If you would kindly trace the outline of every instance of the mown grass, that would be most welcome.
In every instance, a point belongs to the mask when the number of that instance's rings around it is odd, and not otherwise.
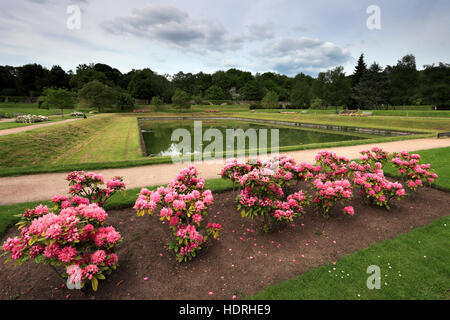
[[[61,116],[62,115],[57,115],[49,116],[49,120],[44,122],[30,123],[26,123],[6,122],[1,121],[0,124],[0,130],[6,129],[10,129],[35,125],[63,121],[69,119],[75,119],[78,117],[73,117],[68,114],[67,115]]]
[[[99,115],[95,117],[33,130],[6,136],[0,136],[0,170],[13,167],[29,167],[47,165],[57,165],[86,163],[97,161],[132,160],[142,158],[140,149],[136,119],[112,114],[113,115]]]
[[[7,121],[9,122],[0,122],[0,130],[6,129],[10,129],[15,128],[29,126],[34,124],[36,123],[21,123],[11,122]]]
[[[290,114],[278,114],[276,118],[278,120],[305,123],[314,123],[332,125],[350,126],[355,127],[369,128],[388,129],[395,130],[439,132],[446,131],[450,131],[450,119],[446,118],[418,118],[396,117],[375,116],[365,117],[360,117],[340,116],[332,114],[300,114],[296,115]],[[248,113],[241,113],[240,116],[256,119],[273,119],[273,115],[261,112]]]
[[[279,300],[322,299],[332,300],[355,299],[384,299],[388,300],[397,299],[450,299],[450,265],[449,261],[450,253],[450,247],[447,242],[450,237],[450,217],[445,217],[423,227],[415,229],[392,240],[388,240],[378,244],[374,244],[351,255],[339,259],[335,265],[331,263],[312,270],[297,277],[269,287],[255,295],[247,297],[247,299]],[[369,290],[366,283],[368,278],[371,274],[366,273],[367,268],[373,264],[381,268],[381,285],[380,289]]]

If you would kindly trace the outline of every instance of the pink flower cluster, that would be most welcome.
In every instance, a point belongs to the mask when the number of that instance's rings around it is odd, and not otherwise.
[[[320,152],[315,156],[316,165],[321,167],[321,177],[332,180],[340,179],[346,176],[348,172],[347,163],[348,165],[349,159],[344,156],[339,156],[335,153],[330,151],[325,150]]]
[[[290,184],[291,180],[300,176],[299,172],[306,173],[305,167],[296,163],[294,159],[285,156],[281,156],[262,162],[258,162],[258,166],[238,178],[238,180],[242,187],[239,198],[238,210],[240,210],[243,217],[255,218],[257,216],[263,216],[266,221],[266,229],[270,229],[275,223],[286,221],[291,221],[303,212],[303,206],[307,204],[308,200],[302,191],[291,195],[286,196],[285,190]]]
[[[320,177],[314,180],[312,185],[315,190],[314,203],[316,203],[319,209],[324,216],[327,216],[329,211],[339,202],[344,203],[344,201],[350,200],[352,197],[351,183],[347,179],[335,180],[337,181],[328,180],[324,182]]]
[[[7,239],[2,247],[5,252],[10,252],[12,260],[26,261],[31,258],[37,259],[41,255],[47,263],[56,265],[63,264],[73,273],[68,273],[74,283],[86,279],[91,280],[93,276],[103,278],[100,272],[90,273],[84,269],[91,263],[99,267],[108,267],[104,271],[115,268],[118,262],[117,256],[114,251],[121,238],[120,234],[111,226],[101,227],[107,214],[96,203],[87,206],[83,204],[77,207],[70,207],[63,209],[58,213],[50,212],[40,216],[34,215],[34,219],[29,219],[29,215],[18,223],[21,228],[21,236]]]
[[[207,208],[213,201],[213,196],[210,190],[203,191],[204,185],[204,179],[198,176],[198,172],[196,168],[192,166],[181,171],[171,183],[166,187],[160,187],[155,191],[151,191],[146,188],[142,189],[134,207],[136,209],[138,216],[142,216],[146,213],[153,215],[156,210],[160,208],[159,212],[160,220],[168,220],[174,239],[169,245],[169,249],[173,249],[179,262],[190,260],[196,255],[196,251],[201,249],[200,245],[206,241],[209,235],[217,238],[222,226],[218,224],[208,224],[206,228],[206,236],[201,234],[202,225],[208,213]]]
[[[389,204],[390,200],[395,197],[400,200],[406,195],[405,191],[401,183],[395,182],[391,182],[385,178],[382,169],[377,169],[375,173],[369,172],[364,172],[356,171],[354,174],[354,181],[355,185],[359,186],[361,195],[366,198],[370,201],[380,206],[385,208],[390,209]],[[380,167],[381,167],[381,163],[374,163]]]
[[[110,274],[116,267],[118,263],[118,258],[114,251],[121,240],[121,235],[112,227],[105,224],[108,214],[96,203],[90,203],[89,199],[78,196],[71,197],[58,195],[51,198],[55,205],[52,213],[46,206],[40,205],[33,209],[28,209],[23,213],[18,225],[21,232],[20,237],[8,238],[2,246],[3,250],[10,253],[11,259],[21,263],[33,258],[37,263],[42,262],[57,266],[62,265],[66,267],[66,272],[72,283],[81,282],[83,286],[85,280],[91,280],[93,289],[97,289],[98,279],[105,279],[105,274]],[[101,182],[103,178],[94,174],[88,174],[84,176],[80,176],[76,179],[94,180]]]
[[[407,187],[412,190],[415,191],[420,187],[426,182],[431,184],[438,176],[434,171],[430,169],[431,165],[429,164],[420,164],[420,155],[416,154],[410,154],[405,151],[400,152],[393,155],[392,162],[393,166],[397,168],[399,173],[400,173],[406,182]]]
[[[389,153],[383,150],[382,148],[378,147],[374,147],[370,150],[364,150],[360,152],[362,154],[361,161],[362,164],[372,164],[372,165],[377,162],[384,164],[387,161],[389,157]]]
[[[238,159],[231,159],[226,161],[224,168],[221,170],[220,174],[222,178],[231,180],[233,183],[238,181],[240,177],[249,172],[252,170],[252,165],[249,164],[245,162],[237,160]]]
[[[74,171],[69,174],[66,179],[69,181],[69,193],[72,195],[87,199],[91,202],[95,202],[102,206],[104,206],[107,200],[115,193],[125,189],[125,184],[123,181],[122,177],[114,177],[106,182],[107,187],[103,188],[100,186],[104,184],[103,176],[94,172]],[[64,199],[54,199],[54,202],[60,202],[64,203]]]

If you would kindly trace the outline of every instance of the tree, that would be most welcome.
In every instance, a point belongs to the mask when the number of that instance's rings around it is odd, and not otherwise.
[[[377,63],[373,63],[370,67],[365,73],[358,84],[354,89],[354,98],[361,109],[372,109],[374,108],[379,109],[382,104],[386,104],[389,102],[390,84],[388,76],[381,68]]]
[[[98,81],[92,81],[83,86],[83,88],[79,91],[78,95],[80,99],[88,104],[92,108],[97,108],[99,112],[103,112],[105,107],[110,107],[116,104],[117,98],[115,90],[108,86],[103,84]]]
[[[364,61],[364,54],[362,53],[359,58],[353,74],[352,77],[352,88],[356,86],[358,84],[362,77],[365,73],[367,69],[367,66],[365,62]]]
[[[125,110],[133,110],[135,106],[135,102],[133,97],[128,93],[123,91],[121,91],[117,93],[117,103],[116,103],[118,110],[124,111]]]
[[[28,64],[18,68],[17,81],[17,90],[19,95],[30,96],[32,97],[41,95],[44,88],[48,86],[48,75],[49,71],[45,68],[38,64]]]
[[[293,106],[302,107],[304,107],[309,106],[311,101],[310,94],[311,89],[307,82],[303,81],[296,81],[293,86],[290,96],[290,101]]]
[[[16,81],[17,77],[17,73],[18,71],[16,67],[8,66],[0,66],[0,95],[6,95],[4,96],[12,95],[16,95],[17,93]]]
[[[262,106],[267,109],[274,108],[278,107],[278,103],[279,97],[277,93],[273,91],[269,91],[265,96],[261,102]]]
[[[144,69],[135,71],[128,85],[128,92],[134,97],[140,99],[145,99],[150,100],[154,96],[158,95],[167,101],[169,101],[173,94],[172,84],[168,81],[166,77],[159,75],[151,70],[149,69]]]
[[[163,105],[164,102],[163,101],[160,96],[154,96],[152,99],[150,104],[154,106],[156,110],[160,110],[162,105]]]
[[[56,65],[54,66],[53,66],[49,72],[48,79],[48,84],[50,87],[59,88],[69,88],[69,85],[70,77],[60,66]]]
[[[314,98],[311,104],[311,109],[323,109],[327,107],[325,103],[322,99],[318,98]]]
[[[239,91],[244,100],[253,101],[259,100],[260,99],[258,82],[257,81],[253,79],[253,80],[247,82]]]
[[[189,94],[184,91],[180,89],[176,89],[174,94],[172,98],[173,105],[181,111],[183,109],[190,109],[191,105],[190,102],[190,98]]]
[[[102,72],[95,70],[95,65],[93,64],[85,65],[87,64],[79,64],[76,69],[76,73],[72,77],[69,82],[70,86],[79,90],[84,87],[88,83],[93,81],[97,81],[110,86],[114,86],[114,83],[108,79],[106,75]]]
[[[71,92],[66,89],[60,88],[58,89],[48,88],[44,90],[45,95],[42,101],[42,107],[49,109],[53,108],[57,108],[61,109],[62,118],[64,116],[64,109],[69,108],[74,108],[76,101],[75,95]]]
[[[313,83],[311,89],[311,96],[314,98],[320,98],[321,100],[325,100],[326,86],[326,76],[324,72],[320,72],[317,77],[317,78]]]
[[[426,103],[437,105],[450,105],[450,64],[440,62],[438,65],[425,65],[424,68],[422,77],[423,77],[422,95]]]
[[[213,85],[207,89],[205,93],[205,98],[209,100],[222,100],[226,98],[226,97],[223,91],[220,87],[216,85]]]
[[[118,69],[110,67],[111,66],[104,64],[98,63],[93,66],[94,71],[102,72],[110,82],[116,86],[119,85],[123,76],[121,72]]]
[[[392,104],[397,105],[405,105],[414,103],[415,98],[418,88],[418,73],[416,67],[415,55],[410,54],[409,55],[405,55],[402,59],[398,61],[396,66],[391,67],[389,66],[386,68],[389,74],[392,89],[391,96],[391,100]]]
[[[342,65],[335,68],[326,72],[324,76],[324,82],[325,80],[324,89],[324,98],[328,105],[341,106],[347,104],[347,102],[351,92],[351,86],[350,81],[346,78]]]
[[[351,94],[350,98],[348,102],[350,108],[354,108],[355,110],[358,106],[358,102],[353,98],[356,95],[355,90],[356,87],[367,70],[367,66],[365,62],[364,61],[364,54],[362,53],[359,58],[353,74],[351,77]]]

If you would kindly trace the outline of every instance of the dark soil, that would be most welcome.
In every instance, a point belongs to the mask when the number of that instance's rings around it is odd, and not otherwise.
[[[154,216],[137,217],[133,209],[110,211],[108,221],[120,231],[124,239],[118,252],[120,267],[105,281],[100,281],[98,293],[94,293],[89,286],[85,292],[67,289],[55,273],[46,265],[38,265],[31,261],[15,268],[13,263],[3,264],[4,258],[0,258],[0,299],[231,299],[234,294],[238,298],[256,293],[268,286],[293,277],[324,264],[337,261],[340,257],[408,231],[413,228],[422,226],[449,214],[450,193],[424,187],[414,196],[401,201],[394,201],[390,211],[364,204],[358,194],[352,202],[356,212],[353,217],[345,215],[338,206],[328,220],[312,213],[311,209],[306,209],[306,214],[286,226],[271,233],[263,233],[261,221],[242,219],[234,201],[237,192],[227,192],[215,195],[215,202],[210,208],[210,220],[222,224],[224,228],[219,240],[213,240],[196,259],[184,264],[177,263],[173,253],[166,250],[166,244],[169,240],[169,231],[167,223],[163,224]],[[16,228],[11,228],[2,241],[17,234]]]

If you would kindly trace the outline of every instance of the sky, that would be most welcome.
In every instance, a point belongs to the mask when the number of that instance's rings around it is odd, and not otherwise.
[[[236,68],[254,73],[275,72],[292,76],[301,72],[315,76],[320,72],[342,65],[346,74],[352,74],[359,54],[364,53],[366,63],[378,62],[381,66],[393,65],[406,54],[414,53],[419,70],[425,65],[441,62],[450,63],[450,1],[444,0],[227,0],[185,0],[169,1],[147,0],[0,0],[0,64],[17,66],[29,63],[39,63],[49,68],[54,65],[59,65],[67,71],[76,69],[78,64],[105,63],[125,73],[133,69],[149,68],[160,74],[174,74],[180,71],[196,73],[201,71],[209,73]]]

